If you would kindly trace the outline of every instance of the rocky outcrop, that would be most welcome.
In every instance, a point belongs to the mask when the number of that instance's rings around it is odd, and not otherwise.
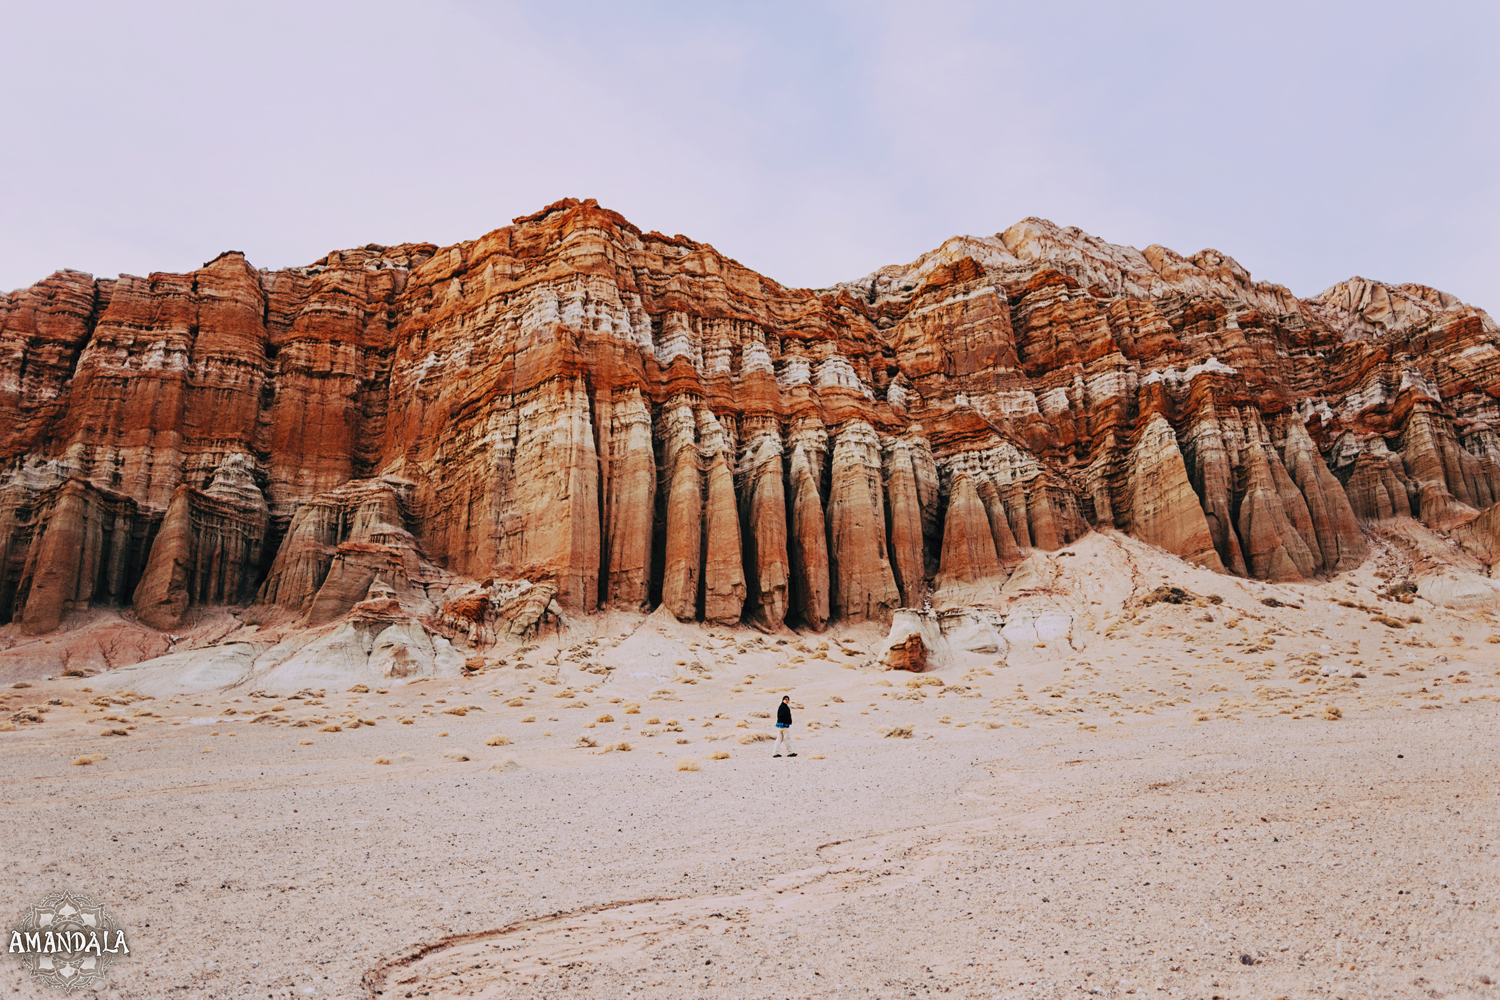
[[[854,620],[879,619],[900,604],[886,546],[878,444],[872,427],[862,422],[853,422],[838,435],[833,451],[830,494],[828,502],[829,566],[832,589],[831,609],[835,617]]]
[[[467,243],[351,248],[301,267],[263,272],[231,252],[190,273],[100,280],[65,270],[0,302],[0,618],[34,634],[56,629],[90,606],[133,607],[140,622],[169,630],[215,604],[241,608],[250,620],[330,628],[396,602],[389,640],[334,643],[367,665],[439,656],[409,630],[441,609],[458,581],[506,606],[501,587],[548,588],[544,606],[513,610],[522,635],[551,615],[662,608],[681,619],[820,629],[831,620],[888,620],[896,608],[972,599],[975,586],[1097,527],[1123,530],[1214,570],[1280,580],[1312,580],[1356,567],[1367,555],[1366,534],[1415,517],[1432,530],[1460,529],[1500,499],[1500,331],[1488,315],[1434,289],[1353,279],[1303,301],[1217,252],[1122,247],[1034,218],[989,237],[958,237],[914,261],[820,291],[786,288],[697,241],[645,231],[591,201],[565,200]],[[473,641],[511,629],[490,620]]]
[[[612,606],[634,610],[648,609],[651,595],[652,539],[656,493],[656,463],[652,440],[652,415],[638,388],[630,388],[619,401],[608,401],[609,448],[601,454],[603,495],[609,516],[603,543],[608,560],[602,596]]]
[[[252,477],[253,466],[246,455],[229,455],[205,490],[195,490],[183,484],[176,488],[153,545],[141,580],[134,593],[133,601],[138,620],[162,630],[180,626],[189,605],[244,604],[253,597],[269,521],[267,505]]]
[[[1329,470],[1310,437],[1302,420],[1293,413],[1282,424],[1282,450],[1285,468],[1303,497],[1316,541],[1321,571],[1332,573],[1351,570],[1363,563],[1368,554],[1368,547],[1358,525],[1348,496]]]
[[[315,495],[296,514],[260,588],[250,620],[265,621],[290,615],[314,626],[330,622],[350,611],[378,583],[411,614],[433,610],[429,588],[440,592],[449,583],[448,575],[425,560],[405,525],[412,484],[397,479],[354,480],[336,489]]]
[[[788,494],[785,485],[779,427],[772,420],[747,419],[745,450],[740,464],[743,471],[738,486],[741,503],[743,562],[747,584],[746,616],[761,628],[771,630],[781,626],[790,609],[792,592],[788,546],[787,515]]]
[[[909,443],[903,439],[894,439],[884,451],[884,483],[889,528],[891,561],[903,605],[907,607],[920,607],[925,599],[925,582],[928,576],[924,551],[924,534],[923,511]]]
[[[793,451],[790,466],[790,502],[792,527],[789,548],[792,570],[793,587],[792,606],[799,620],[814,630],[822,629],[830,615],[829,564],[825,517],[812,466],[799,444]]]
[[[951,486],[938,575],[939,587],[962,583],[974,583],[985,579],[1003,576],[1003,571],[986,511],[971,477],[962,473],[956,476]]]
[[[1132,451],[1127,474],[1130,486],[1130,530],[1135,536],[1195,563],[1220,571],[1224,568],[1209,530],[1208,520],[1189,479],[1174,431],[1169,423],[1158,414],[1152,417]]]

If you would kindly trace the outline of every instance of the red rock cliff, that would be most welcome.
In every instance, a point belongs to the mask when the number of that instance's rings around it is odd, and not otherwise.
[[[831,618],[881,618],[952,586],[1004,575],[1032,548],[1055,549],[1097,525],[1118,528],[1213,569],[1277,580],[1308,579],[1356,566],[1367,554],[1362,525],[1407,516],[1441,529],[1470,520],[1500,494],[1498,329],[1487,315],[1433,289],[1352,279],[1308,301],[1256,280],[1223,254],[1120,247],[1031,218],[992,238],[956,238],[916,261],[823,291],[785,288],[692,239],[644,232],[592,201],[565,200],[469,243],[354,248],[305,267],[263,273],[229,252],[194,272],[101,280],[68,270],[0,299],[0,619],[43,633],[87,605],[132,605],[142,621],[169,630],[195,605],[258,603],[326,622],[361,601],[375,578],[397,590],[423,587],[432,567],[470,579],[545,582],[570,610],[666,607],[681,619],[820,627]]]

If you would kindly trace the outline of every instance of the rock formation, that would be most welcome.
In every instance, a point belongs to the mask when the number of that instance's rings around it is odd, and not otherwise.
[[[1465,526],[1500,498],[1500,333],[1490,316],[1434,289],[1353,279],[1308,300],[1259,281],[1218,251],[1133,250],[1033,218],[992,237],[958,237],[914,261],[820,291],[782,287],[698,241],[643,231],[592,201],[564,200],[468,243],[347,249],[300,268],[264,272],[230,252],[190,273],[99,279],[67,270],[0,299],[0,619],[34,635],[91,606],[129,607],[148,626],[171,630],[202,607],[248,607],[252,621],[362,622],[344,645],[394,671],[429,640],[411,633],[459,593],[489,594],[483,633],[510,633],[494,609],[511,606],[528,635],[545,616],[664,607],[680,619],[819,629],[832,619],[881,620],[941,597],[943,586],[1001,579],[1032,552],[1062,547],[1096,526],[1119,529],[1214,570],[1282,581],[1318,579],[1359,565],[1370,533],[1403,518],[1443,531]],[[368,632],[390,600],[401,615]]]

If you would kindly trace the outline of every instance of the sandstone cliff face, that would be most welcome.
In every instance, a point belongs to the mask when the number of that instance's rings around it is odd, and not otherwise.
[[[959,237],[916,260],[822,291],[785,288],[696,241],[644,232],[594,202],[566,200],[468,243],[361,248],[331,254],[309,267],[262,272],[231,252],[188,274],[98,280],[67,270],[0,300],[0,619],[43,633],[89,605],[131,606],[142,622],[170,631],[201,606],[254,604],[253,618],[333,623],[387,590],[406,616],[436,613],[464,579],[500,604],[530,605],[504,588],[522,580],[547,589],[534,615],[664,607],[680,619],[822,628],[831,619],[877,619],[1007,573],[1033,551],[1058,549],[1095,527],[1118,528],[1214,570],[1284,581],[1312,579],[1355,567],[1367,556],[1366,533],[1402,517],[1447,531],[1500,500],[1500,335],[1491,317],[1433,289],[1352,279],[1306,301],[1252,277],[1223,253],[1124,248],[1033,218],[990,238]]]

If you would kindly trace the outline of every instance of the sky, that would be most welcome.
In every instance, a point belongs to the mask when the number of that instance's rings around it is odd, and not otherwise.
[[[232,248],[263,268],[304,264],[342,246],[470,239],[563,197],[596,198],[643,228],[693,237],[788,285],[821,287],[916,257],[954,234],[990,235],[1033,215],[1140,248],[1158,242],[1187,255],[1210,246],[1305,297],[1349,276],[1433,285],[1500,312],[1500,3],[1067,2],[655,2],[483,3],[466,0],[214,3],[19,2],[7,5],[0,52],[0,290],[23,287],[64,266],[103,275],[189,270]]]

